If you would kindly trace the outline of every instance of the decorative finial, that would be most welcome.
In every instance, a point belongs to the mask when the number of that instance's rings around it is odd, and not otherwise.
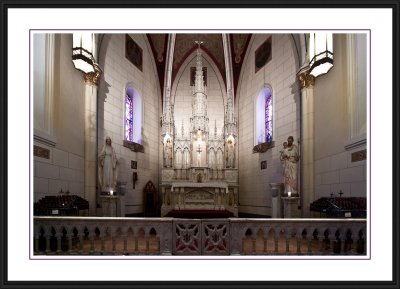
[[[198,44],[198,49],[200,49],[200,45],[205,42],[201,41],[195,41],[196,44]]]

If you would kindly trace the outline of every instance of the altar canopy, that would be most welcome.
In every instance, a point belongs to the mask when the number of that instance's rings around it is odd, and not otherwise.
[[[181,115],[174,116],[175,104],[170,99],[170,90],[166,91],[166,98],[162,121],[163,157],[163,165],[161,177],[162,202],[161,215],[166,216],[172,210],[227,210],[237,216],[238,174],[236,166],[236,161],[237,150],[236,146],[237,134],[237,127],[235,118],[231,91],[226,90],[226,98],[219,101],[226,104],[221,110],[225,112],[219,117],[215,116],[213,131],[209,128],[208,104],[207,86],[205,85],[201,42],[195,41],[198,45],[196,53],[196,62],[195,79],[191,95],[191,115],[187,119]],[[218,128],[216,124],[222,124],[222,128]]]

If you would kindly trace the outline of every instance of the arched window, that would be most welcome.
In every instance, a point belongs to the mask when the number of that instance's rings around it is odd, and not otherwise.
[[[142,140],[141,132],[142,128],[142,101],[141,97],[139,93],[134,87],[128,86],[126,90],[124,104],[125,109],[124,118],[124,137],[126,141],[133,142],[141,144]]]
[[[272,108],[272,95],[270,90],[268,90],[268,91],[265,95],[265,107],[264,105],[265,113],[265,133],[266,137],[265,141],[268,142],[272,142],[273,131],[272,128],[272,113],[273,115]]]
[[[128,93],[126,93],[125,98],[125,139],[133,142],[133,97]]]
[[[255,122],[256,126],[255,130],[256,140],[255,139],[256,144],[266,143],[265,142],[269,143],[273,141],[273,105],[272,90],[269,86],[262,89],[257,98],[256,103],[256,107]]]

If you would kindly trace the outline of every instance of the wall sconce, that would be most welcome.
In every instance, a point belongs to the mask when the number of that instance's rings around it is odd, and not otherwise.
[[[90,33],[73,33],[72,61],[74,64],[75,68],[85,73],[95,72],[95,68],[94,65],[95,61],[93,56],[94,44],[94,34]]]
[[[309,46],[309,52],[310,66],[309,73],[315,77],[320,75],[325,74],[333,67],[333,46],[332,33],[310,33]]]

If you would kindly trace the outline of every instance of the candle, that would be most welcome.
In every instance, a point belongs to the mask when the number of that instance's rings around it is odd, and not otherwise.
[[[291,197],[291,192],[288,192],[288,197]]]
[[[111,197],[113,194],[113,190],[111,190],[110,193]]]

